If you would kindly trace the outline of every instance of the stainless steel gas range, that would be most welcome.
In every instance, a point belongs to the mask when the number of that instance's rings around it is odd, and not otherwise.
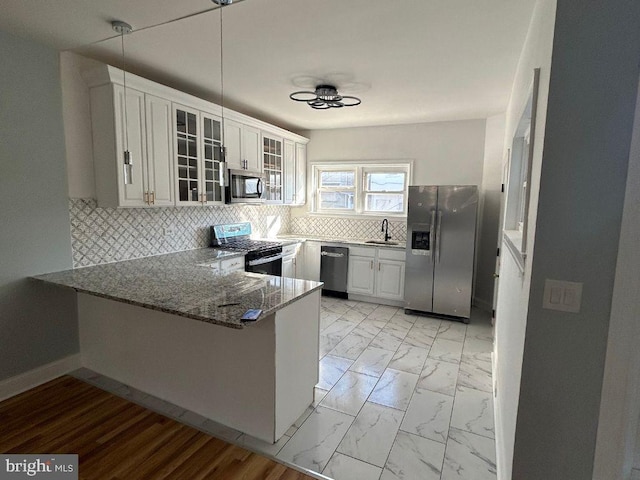
[[[274,241],[258,240],[254,240],[250,238],[252,231],[251,224],[248,222],[237,223],[211,226],[211,246],[227,250],[246,252],[245,259],[245,271],[263,274],[278,276],[282,276],[282,243]]]

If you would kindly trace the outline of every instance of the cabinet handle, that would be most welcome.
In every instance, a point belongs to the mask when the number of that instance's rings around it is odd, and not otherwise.
[[[151,193],[150,191],[150,204],[154,205],[155,203],[155,194],[153,190]]]
[[[149,196],[148,192],[145,191],[144,194],[144,202],[145,204],[149,204]]]
[[[378,271],[380,271],[380,262],[378,262]]]
[[[371,260],[370,263],[370,269],[373,269],[373,260]]]

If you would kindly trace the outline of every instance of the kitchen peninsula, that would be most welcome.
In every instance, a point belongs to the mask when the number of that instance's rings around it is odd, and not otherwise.
[[[223,275],[213,267],[216,263],[242,254],[206,248],[41,275],[35,279],[75,289],[78,293],[78,313],[80,333],[80,349],[83,366],[267,442],[276,442],[313,401],[314,387],[318,380],[318,344],[321,283],[238,271]],[[263,312],[255,322],[245,322],[240,319],[247,309],[259,309]]]

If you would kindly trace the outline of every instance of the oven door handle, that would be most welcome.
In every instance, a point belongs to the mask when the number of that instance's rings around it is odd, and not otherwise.
[[[283,254],[278,254],[272,256],[260,258],[253,260],[249,261],[248,264],[250,266],[255,266],[264,264],[283,259]]]

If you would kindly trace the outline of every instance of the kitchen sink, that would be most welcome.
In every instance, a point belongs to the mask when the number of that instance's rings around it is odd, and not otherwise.
[[[384,245],[399,245],[399,242],[392,241],[376,240],[367,240],[363,243],[371,244]]]

